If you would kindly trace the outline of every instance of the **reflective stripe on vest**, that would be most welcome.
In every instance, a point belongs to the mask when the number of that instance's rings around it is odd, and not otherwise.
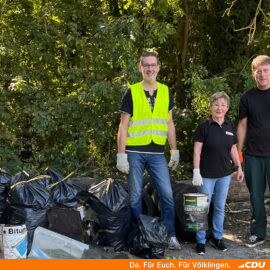
[[[150,131],[152,130],[145,130],[147,131],[133,132],[129,133],[128,131],[128,136],[131,137],[137,137],[147,135],[154,134],[160,136],[167,136],[167,131],[162,131],[154,130]]]
[[[147,99],[141,83],[138,83],[130,86],[132,96],[133,106],[133,115],[130,120],[129,124],[126,144],[130,146],[146,145],[152,142],[163,146],[166,142],[168,129],[169,111],[168,112],[169,104],[169,94],[167,86],[159,83],[157,83],[158,90],[153,111],[152,112],[149,103]]]
[[[147,119],[141,120],[130,122],[129,121],[129,126],[133,126],[142,125],[153,123],[160,124],[166,124],[167,126],[168,122],[167,120],[152,118],[154,119]]]

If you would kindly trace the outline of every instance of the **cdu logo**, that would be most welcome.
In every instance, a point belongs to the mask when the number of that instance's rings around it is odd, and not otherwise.
[[[238,266],[238,268],[264,268],[265,266],[265,262],[247,262],[242,265]]]

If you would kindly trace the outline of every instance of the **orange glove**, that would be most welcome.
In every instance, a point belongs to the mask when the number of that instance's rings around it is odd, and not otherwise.
[[[242,152],[239,152],[239,160],[242,165],[243,162],[243,156]]]

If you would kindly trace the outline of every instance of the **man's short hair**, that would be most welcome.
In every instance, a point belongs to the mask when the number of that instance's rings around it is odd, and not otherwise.
[[[157,63],[159,63],[158,55],[154,52],[150,51],[144,51],[141,56],[140,58],[140,62],[141,66],[143,63],[143,59],[146,57],[152,56],[156,58],[157,59]]]
[[[270,57],[266,55],[258,55],[260,56],[255,57],[252,62],[252,71],[256,70],[259,67],[257,66],[264,65],[270,65]]]

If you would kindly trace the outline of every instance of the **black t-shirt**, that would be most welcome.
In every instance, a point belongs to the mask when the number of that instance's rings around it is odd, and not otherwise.
[[[132,151],[148,153],[163,153],[164,151],[164,145],[158,145],[156,144],[152,141],[151,143],[147,145],[137,146],[126,146],[126,151]],[[132,118],[133,112],[133,103],[131,91],[129,88],[126,92],[121,105],[120,111],[123,112],[128,113]],[[152,97],[149,93],[149,91],[144,91],[152,111],[154,107],[155,101],[157,94],[157,90],[153,93]],[[174,106],[174,102],[172,93],[169,90],[169,106],[168,111],[172,110]]]
[[[239,118],[242,119],[247,117],[247,122],[246,145],[246,154],[248,155],[255,156],[270,157],[270,89],[264,90],[260,90],[257,88],[253,88],[248,91],[241,97],[239,109]]]
[[[230,154],[232,146],[237,143],[235,128],[230,121],[226,120],[224,122],[221,126],[216,122],[210,119],[199,124],[194,134],[194,141],[203,143],[201,154],[200,165],[200,172],[203,178],[218,178],[226,176],[232,174],[232,167],[231,158]]]

